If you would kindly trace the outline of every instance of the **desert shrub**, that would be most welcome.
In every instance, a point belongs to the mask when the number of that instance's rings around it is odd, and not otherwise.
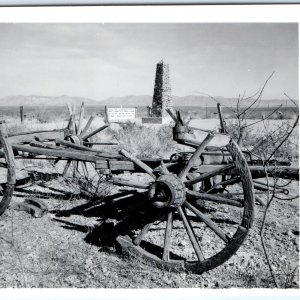
[[[129,122],[120,125],[119,129],[110,129],[109,133],[115,136],[120,143],[120,147],[125,149],[135,155],[141,158],[155,158],[168,156],[173,151],[174,147],[174,143],[172,137],[172,128],[168,126],[152,127],[148,127]]]
[[[236,120],[227,120],[226,123],[227,129],[234,140],[238,140],[240,133],[240,127],[246,126],[243,132],[242,146],[252,151],[253,154],[260,158],[265,159],[269,157],[273,152],[276,148],[276,152],[273,157],[274,158],[280,160],[286,160],[291,161],[298,158],[297,130],[291,134],[283,144],[277,149],[278,146],[285,138],[292,127],[292,122],[288,120],[283,120],[277,125],[272,125],[269,121],[265,121],[265,123],[257,127],[247,126],[247,122],[240,123]]]

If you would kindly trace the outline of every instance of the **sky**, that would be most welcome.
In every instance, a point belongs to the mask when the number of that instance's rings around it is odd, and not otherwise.
[[[153,95],[156,64],[162,59],[169,64],[172,94],[177,96],[209,94],[213,96],[236,97],[240,94],[251,95],[261,87],[273,71],[275,71],[263,94],[263,99],[284,99],[284,92],[294,99],[298,99],[299,68],[298,55],[298,25],[294,23],[192,23],[154,24],[148,23],[123,24],[119,23],[111,24],[94,23],[88,24],[26,24],[0,23],[0,97],[18,95],[31,95],[54,96],[67,95],[84,97],[101,100],[114,96],[139,95]]]

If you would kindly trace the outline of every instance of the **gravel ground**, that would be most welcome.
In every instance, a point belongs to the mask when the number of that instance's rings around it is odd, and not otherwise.
[[[115,288],[230,288],[234,287],[243,288],[273,288],[274,284],[262,249],[259,233],[265,208],[257,205],[254,225],[247,240],[233,257],[219,267],[201,275],[197,275],[186,272],[174,272],[159,269],[142,260],[122,255],[114,245],[109,245],[102,240],[103,235],[102,228],[108,228],[116,222],[111,216],[111,211],[107,212],[101,206],[96,209],[88,209],[92,206],[90,201],[79,197],[55,197],[53,190],[39,186],[39,180],[35,186],[30,188],[31,192],[26,195],[21,192],[15,193],[11,206],[0,218],[0,288],[15,287],[49,287],[53,288],[64,287]],[[274,200],[269,209],[267,217],[264,238],[270,261],[279,287],[284,288],[299,288],[299,198],[291,201]],[[40,218],[33,218],[29,213],[12,209],[13,203],[20,202],[27,198],[32,196],[33,191],[45,192],[49,196],[42,199],[51,211]],[[289,187],[291,194],[296,194],[299,190],[296,182]],[[47,183],[50,188],[61,184],[56,178]],[[149,238],[155,239],[157,235],[155,230],[150,230]],[[119,190],[109,190],[113,194]],[[187,255],[190,247],[186,246]]]

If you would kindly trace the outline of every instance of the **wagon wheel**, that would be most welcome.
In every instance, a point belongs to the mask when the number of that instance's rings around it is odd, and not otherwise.
[[[122,153],[151,176],[152,182],[144,186],[144,195],[148,197],[149,206],[143,212],[140,219],[139,230],[134,227],[126,236],[119,236],[117,240],[126,252],[140,256],[160,267],[170,269],[184,269],[199,274],[219,266],[231,257],[243,243],[253,222],[254,204],[254,196],[250,170],[240,149],[234,141],[230,141],[227,148],[232,158],[231,164],[224,166],[213,172],[207,172],[196,178],[188,181],[187,176],[193,164],[195,157],[199,156],[211,139],[209,135],[197,149],[178,175],[170,174],[164,163],[160,168],[161,172],[157,175],[146,165],[138,159],[123,151]],[[240,178],[243,196],[238,199],[232,199],[217,195],[192,191],[187,187],[233,168],[236,170]],[[128,186],[135,186],[131,184],[123,183]],[[138,222],[135,215],[133,221]],[[200,200],[201,205],[197,205]]]
[[[6,182],[0,185],[0,217],[9,205],[12,197],[16,181],[16,175],[14,158],[13,151],[9,142],[8,143],[8,138],[5,126],[4,126],[3,122],[0,122],[0,140],[1,144],[0,157],[0,167],[1,171],[1,179]]]
[[[79,115],[77,124],[75,118],[76,113],[75,108],[68,107],[70,116],[67,128],[69,130],[70,134],[65,137],[65,140],[74,144],[83,146],[92,147],[93,143],[90,143],[89,139],[109,126],[106,124],[91,132],[89,132],[90,127],[95,117],[94,115],[91,115],[89,119],[83,127],[84,114],[85,112],[84,103],[81,104]],[[88,166],[89,163],[81,161],[76,161],[69,159],[64,166],[63,175],[65,177],[71,176],[72,177],[82,177],[88,179],[89,175]]]

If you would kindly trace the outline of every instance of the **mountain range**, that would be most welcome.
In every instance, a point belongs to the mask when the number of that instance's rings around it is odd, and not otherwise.
[[[103,105],[112,106],[127,106],[131,107],[152,105],[152,96],[148,95],[131,95],[120,97],[110,97],[104,100],[96,100],[88,98],[64,95],[56,97],[33,95],[28,96],[20,95],[15,96],[9,96],[0,98],[0,106],[63,106],[67,104],[79,106],[84,101],[86,106],[105,106]],[[194,95],[189,95],[187,96],[173,96],[173,105],[176,107],[184,106],[215,107],[218,101],[225,106],[236,106],[236,98],[214,97],[214,98],[206,96]],[[284,99],[270,99],[259,102],[261,107],[285,105],[292,106],[291,102]],[[248,101],[245,105],[249,105],[252,101]]]

